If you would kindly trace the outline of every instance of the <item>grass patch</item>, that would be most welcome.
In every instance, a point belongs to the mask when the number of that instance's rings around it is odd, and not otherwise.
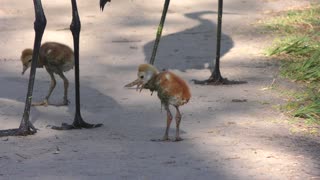
[[[287,60],[283,62],[282,61],[281,70],[281,76],[286,77],[296,81],[302,81],[308,84],[309,84],[310,88],[317,88],[317,83],[319,83],[320,81],[320,50],[316,50],[314,53],[312,50],[312,56],[309,58],[294,58],[291,60]]]
[[[305,119],[306,124],[320,124],[320,45],[320,4],[315,4],[307,8],[299,10],[291,10],[283,13],[279,16],[263,21],[263,27],[272,33],[278,36],[270,47],[265,50],[265,55],[275,57],[281,61],[281,65],[280,72],[281,76],[304,84],[306,88],[300,92],[296,92],[295,95],[291,95],[291,100],[284,106],[280,109],[287,111],[293,116]]]
[[[313,53],[319,48],[319,44],[317,42],[313,42],[309,37],[305,36],[296,36],[292,35],[294,36],[287,36],[283,38],[279,38],[275,39],[272,46],[268,48],[267,48],[265,52],[267,56],[280,55],[289,55],[293,56],[297,58],[301,58],[310,56]]]
[[[320,98],[319,93],[315,93],[311,90],[308,91],[303,93],[301,92],[296,93],[296,94],[291,101],[290,101],[284,106],[280,109],[287,111],[285,112],[288,112],[295,117],[298,117],[305,120],[304,122],[308,125],[316,124],[320,125],[320,120],[319,122],[320,116]]]
[[[316,29],[319,24],[320,9],[320,5],[318,4],[314,4],[307,8],[305,8],[301,10],[290,10],[286,12],[279,14],[279,16],[263,21],[263,26],[267,29],[271,30],[272,31],[279,31],[288,33],[292,34],[297,32],[298,31],[303,31],[312,32]]]

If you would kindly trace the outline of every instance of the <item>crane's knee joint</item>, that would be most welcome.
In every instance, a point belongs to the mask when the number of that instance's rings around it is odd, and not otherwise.
[[[71,32],[76,35],[79,35],[81,28],[81,24],[80,19],[78,15],[75,15],[72,20],[70,27]]]
[[[34,28],[36,32],[41,33],[41,32],[43,33],[45,29],[47,22],[47,21],[44,15],[40,16],[42,17],[36,18],[36,19],[34,23]]]

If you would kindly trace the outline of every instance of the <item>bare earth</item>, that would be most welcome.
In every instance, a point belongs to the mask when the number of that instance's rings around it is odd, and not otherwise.
[[[139,93],[132,89],[122,88],[125,84],[135,79],[137,66],[149,59],[164,0],[113,0],[102,14],[99,10],[98,1],[78,0],[78,4],[82,22],[80,51],[81,91],[82,114],[85,120],[92,123],[104,123],[103,127],[90,130],[57,131],[49,129],[46,125],[59,125],[63,122],[72,123],[74,114],[74,80],[73,71],[66,74],[70,81],[69,97],[72,103],[67,107],[32,107],[31,120],[39,130],[35,136],[0,138],[0,179],[71,179],[95,179],[172,180],[253,179],[320,179],[320,138],[302,133],[294,133],[287,117],[275,108],[285,101],[278,92],[268,89],[277,73],[277,66],[262,57],[261,49],[271,42],[271,38],[260,32],[254,25],[258,20],[267,16],[271,12],[308,5],[306,0],[225,0],[223,22],[222,75],[232,80],[246,80],[248,84],[229,86],[197,86],[192,83],[191,79],[207,79],[211,73],[208,68],[215,53],[215,38],[217,1],[211,0],[182,1],[172,0],[156,61],[156,67],[169,69],[181,76],[189,82],[193,96],[190,102],[180,109],[183,113],[182,128],[183,142],[151,142],[150,138],[162,138],[165,128],[165,111],[161,112],[159,99],[147,91]],[[28,76],[21,76],[22,67],[19,61],[19,57],[22,50],[33,45],[34,32],[33,27],[34,15],[32,1],[0,0],[0,129],[17,128],[23,113]],[[43,41],[57,41],[72,46],[72,36],[68,29],[71,19],[71,5],[69,1],[44,1],[43,2],[48,22]],[[44,69],[38,69],[34,92],[34,100],[39,101],[44,97],[49,87],[49,77]],[[63,87],[61,79],[57,78],[58,83],[50,102],[62,102]],[[173,138],[175,131],[173,122],[170,134]]]

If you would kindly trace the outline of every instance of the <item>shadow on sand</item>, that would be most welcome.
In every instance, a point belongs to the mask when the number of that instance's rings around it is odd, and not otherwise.
[[[202,11],[193,13],[185,14],[185,17],[199,22],[199,25],[182,31],[167,35],[162,37],[159,46],[157,56],[155,61],[155,65],[160,69],[167,68],[173,69],[177,69],[181,71],[185,71],[189,69],[199,69],[210,68],[212,61],[215,57],[216,43],[216,25],[211,21],[203,17],[203,16],[217,13],[213,11]],[[225,55],[233,46],[233,41],[231,37],[223,33],[222,34],[222,39],[223,45],[221,51],[221,56]],[[146,62],[149,62],[149,58],[151,54],[154,42],[152,41],[147,43],[144,47],[144,53],[146,57]],[[170,21],[169,17],[167,21]],[[193,40],[197,38],[197,41]]]
[[[0,79],[0,82],[5,81],[7,85],[0,89],[0,98],[8,99],[13,102],[13,105],[8,105],[8,108],[3,108],[8,112],[16,112],[14,113],[9,113],[9,116],[16,117],[21,114],[21,119],[22,117],[24,104],[25,102],[25,95],[27,87],[28,79],[14,75],[11,76],[12,72],[7,72],[8,76]],[[52,125],[56,120],[63,121],[71,124],[74,117],[75,110],[74,99],[74,85],[73,81],[70,81],[68,92],[68,95],[70,103],[68,106],[54,106],[50,105],[47,107],[31,107],[31,111],[30,121],[34,124],[38,119],[42,117],[43,112],[41,111],[46,111],[46,117]],[[83,82],[80,88],[82,96],[81,97],[81,106],[82,112],[91,113],[96,113],[103,112],[107,109],[113,108],[117,109],[121,108],[119,104],[112,98],[87,85],[89,83]],[[33,94],[33,101],[42,101],[48,91],[49,86],[50,82],[49,76],[48,79],[36,77],[35,86]],[[57,78],[57,85],[52,94],[49,100],[50,104],[57,104],[62,101],[63,91],[63,82]],[[66,112],[71,115],[69,117],[65,117]],[[94,103],[92,103],[92,99],[95,99]],[[12,87],[17,87],[16,89],[12,89]],[[91,119],[86,121],[91,122]],[[72,80],[70,77],[67,79]]]

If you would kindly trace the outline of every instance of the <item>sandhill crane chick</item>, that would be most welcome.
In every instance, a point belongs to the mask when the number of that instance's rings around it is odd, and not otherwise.
[[[46,42],[40,47],[39,58],[37,64],[37,68],[41,68],[45,67],[50,76],[51,80],[50,88],[46,97],[42,102],[33,103],[32,105],[37,106],[47,106],[49,103],[49,98],[52,92],[56,85],[56,81],[54,75],[54,73],[59,75],[63,80],[64,82],[64,92],[63,101],[61,105],[66,105],[69,103],[68,98],[68,88],[69,84],[68,79],[64,76],[63,72],[71,70],[74,66],[74,54],[71,48],[66,45],[60,43],[54,42]],[[23,49],[21,56],[21,60],[23,67],[22,76],[24,73],[31,65],[33,49]]]
[[[173,73],[168,71],[159,72],[155,67],[149,64],[141,64],[138,69],[138,79],[124,86],[127,87],[131,87],[137,85],[137,89],[149,89],[151,92],[156,91],[161,103],[164,107],[167,112],[167,124],[165,134],[161,140],[164,141],[170,140],[168,134],[170,126],[172,119],[172,115],[170,111],[169,106],[170,105],[174,106],[176,110],[176,114],[175,118],[176,122],[176,134],[175,141],[181,141],[182,139],[179,133],[179,129],[182,116],[180,112],[179,107],[187,103],[191,99],[191,94],[188,86],[186,82],[182,79]]]

